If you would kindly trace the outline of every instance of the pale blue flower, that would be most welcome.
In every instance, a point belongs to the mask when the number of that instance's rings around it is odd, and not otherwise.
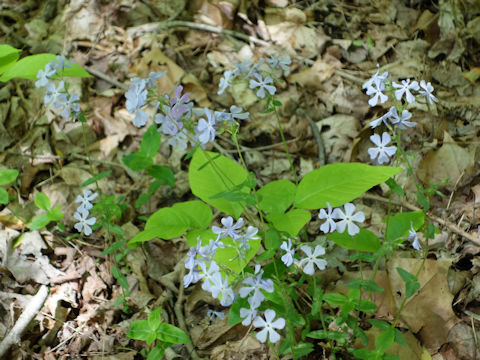
[[[417,123],[408,121],[412,116],[412,113],[411,113],[407,110],[406,109],[402,111],[401,115],[399,116],[397,111],[395,107],[392,108],[390,112],[390,121],[392,124],[397,126],[398,128],[403,130],[416,126],[416,124]]]
[[[223,306],[230,306],[235,301],[235,296],[232,288],[229,286],[228,277],[226,274],[224,280],[220,272],[215,272],[212,277],[213,285],[209,288],[213,298],[220,298],[220,304]]]
[[[281,245],[281,249],[285,251],[286,253],[281,258],[282,262],[288,267],[293,264],[295,260],[294,258],[295,250],[292,246],[292,242],[290,238],[288,238],[288,244],[285,240]]]
[[[280,59],[276,56],[272,55],[269,59],[266,60],[269,65],[272,69],[276,68],[280,66],[281,67],[283,71],[288,71],[292,62],[289,56],[285,56],[281,59]]]
[[[80,112],[80,104],[76,101],[80,100],[80,96],[76,94],[69,95],[65,93],[61,93],[58,97],[62,102],[57,104],[58,107],[63,107],[61,114],[64,118],[69,118],[73,114],[74,119]]]
[[[370,156],[371,160],[373,160],[378,157],[377,162],[381,164],[388,162],[390,157],[394,155],[397,149],[395,146],[386,146],[392,141],[390,136],[387,132],[383,132],[381,139],[378,134],[373,134],[370,139],[377,147],[367,149]]]
[[[50,63],[52,68],[56,70],[57,73],[61,74],[64,72],[65,68],[71,68],[72,66],[73,60],[67,61],[64,55],[59,55],[56,57],[56,61],[51,61]]]
[[[261,75],[257,73],[256,72],[253,76],[257,79],[257,81],[252,79],[251,78],[249,88],[252,89],[259,87],[259,88],[256,94],[259,98],[265,98],[265,90],[267,90],[270,95],[274,95],[276,91],[276,90],[275,86],[271,85],[267,85],[272,83],[274,83],[273,82],[272,78],[268,76],[264,79],[263,80]]]
[[[201,144],[204,145],[210,142],[214,142],[216,131],[214,127],[215,125],[215,116],[208,108],[204,108],[207,120],[203,119],[204,118],[199,119],[198,124],[195,128],[195,132]]]
[[[212,232],[213,232],[218,235],[219,240],[220,238],[229,237],[235,240],[241,238],[241,234],[240,236],[239,233],[238,229],[242,227],[244,223],[244,219],[240,217],[235,225],[233,223],[233,217],[229,216],[225,218],[222,218],[221,222],[224,226],[226,228],[221,228],[217,226],[212,226]]]
[[[298,262],[298,266],[302,268],[305,273],[309,275],[313,275],[315,271],[314,265],[316,265],[319,270],[324,270],[327,264],[327,261],[323,259],[319,259],[318,257],[325,254],[325,250],[321,245],[317,245],[312,254],[312,247],[305,245],[301,246],[301,250],[305,253],[306,257],[302,259]]]
[[[92,191],[84,188],[83,193],[83,197],[82,195],[78,195],[75,201],[75,203],[80,203],[80,204],[77,210],[78,211],[80,212],[84,210],[88,210],[92,209],[93,205],[91,202],[97,198],[98,194],[96,193],[92,193]]]
[[[57,107],[59,97],[64,89],[64,81],[60,81],[57,87],[53,82],[51,82],[47,84],[46,93],[44,97],[44,102],[45,106],[50,106],[48,105],[52,104]]]
[[[138,128],[145,126],[146,123],[148,119],[147,115],[143,110],[137,109],[135,113],[135,118],[134,116],[133,124]]]
[[[419,86],[417,81],[412,81],[414,82],[410,83],[410,79],[405,79],[407,80],[402,80],[402,84],[399,84],[395,82],[392,82],[393,87],[399,89],[394,92],[396,99],[400,101],[404,94],[405,94],[406,100],[409,104],[415,101],[415,98],[410,91],[411,90],[419,91]]]
[[[250,69],[251,61],[248,59],[247,59],[242,62],[238,64],[234,70],[235,73],[239,75],[243,74],[248,73]]]
[[[372,107],[376,106],[379,101],[381,105],[382,104],[388,100],[388,98],[383,92],[385,89],[385,85],[381,80],[377,78],[373,83],[373,85],[367,88],[366,94],[370,96],[370,95],[374,95],[368,102],[371,107]]]
[[[95,217],[89,218],[88,219],[89,214],[88,210],[83,209],[74,213],[74,218],[79,221],[79,222],[74,225],[74,227],[77,231],[82,232],[82,229],[85,236],[89,236],[92,232],[91,226],[95,225],[96,219]]]
[[[396,109],[393,105],[389,110],[389,111],[379,118],[370,122],[370,124],[371,128],[375,128],[381,124],[383,122],[387,127],[388,125],[387,121],[392,115],[394,111],[396,113],[397,110]]]
[[[340,221],[336,223],[336,229],[339,233],[343,233],[348,225],[348,234],[352,236],[360,232],[359,228],[354,222],[364,223],[365,217],[364,213],[360,211],[354,214],[354,212],[356,209],[355,205],[351,203],[344,204],[345,214],[340,208],[336,208],[331,216],[335,219],[340,220]]]
[[[256,337],[260,342],[265,343],[267,340],[267,335],[270,342],[274,343],[280,340],[281,337],[275,329],[283,329],[285,326],[285,319],[279,318],[274,321],[276,314],[274,310],[269,309],[264,312],[265,320],[258,315],[253,322],[253,326],[257,328],[264,328],[256,334]]]
[[[417,233],[413,227],[413,223],[411,221],[411,227],[409,231],[408,240],[413,240],[412,245],[413,248],[417,250],[421,250],[422,248],[418,238]]]
[[[249,326],[258,314],[257,307],[254,300],[253,301],[253,297],[248,298],[248,302],[250,306],[249,308],[240,308],[240,313],[239,311],[240,318],[243,318],[242,325],[247,326]]]
[[[219,267],[215,261],[211,261],[211,262],[207,270],[207,265],[209,265],[205,262],[201,262],[200,265],[200,276],[202,277],[203,281],[202,285],[202,289],[206,291],[211,291],[212,287],[213,285],[214,287],[214,280],[213,278],[215,274],[219,272]]]
[[[380,82],[384,83],[384,82],[388,76],[388,72],[384,72],[383,74],[379,75],[379,66],[377,63],[377,68],[378,68],[377,72],[368,80],[362,85],[362,89],[367,89],[373,86],[376,82]]]
[[[235,70],[229,70],[225,71],[223,76],[220,80],[219,85],[219,89],[217,93],[219,95],[223,94],[226,89],[230,86],[235,78],[236,74]]]
[[[154,82],[154,81],[159,79],[167,73],[167,71],[163,71],[165,72],[150,72],[148,77],[147,82],[150,87],[153,87],[155,83]]]
[[[189,273],[184,276],[184,287],[186,288],[190,286],[192,284],[196,283],[202,278],[199,272],[195,269],[191,269]]]
[[[434,90],[434,89],[430,82],[427,83],[423,80],[420,81],[420,87],[424,90],[420,90],[419,92],[421,96],[425,97],[427,101],[429,104],[433,104],[433,102],[438,102],[438,99],[432,94]]]
[[[332,217],[332,208],[328,201],[327,203],[327,209],[328,211],[323,210],[325,209],[320,209],[318,216],[319,219],[325,219],[325,222],[320,226],[320,230],[325,233],[329,233],[334,232],[336,228],[336,224]]]
[[[43,70],[41,68],[38,72],[36,78],[38,79],[35,83],[36,88],[48,86],[47,85],[52,76],[56,74],[56,69],[52,67],[52,63],[48,63]]]
[[[262,279],[263,271],[258,263],[255,268],[255,277],[250,276],[243,280],[243,284],[248,285],[239,289],[239,295],[243,298],[247,297],[251,293],[253,292],[252,297],[252,304],[255,308],[260,306],[263,301],[265,297],[261,290],[267,291],[268,293],[272,293],[274,290],[274,286],[273,281],[269,279],[265,280]]]

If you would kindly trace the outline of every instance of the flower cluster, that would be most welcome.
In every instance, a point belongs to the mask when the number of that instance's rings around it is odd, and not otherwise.
[[[55,109],[62,109],[61,113],[61,117],[68,118],[71,116],[75,119],[80,112],[80,104],[77,102],[80,100],[80,96],[76,94],[69,94],[65,86],[64,81],[60,81],[57,85],[53,80],[54,78],[63,76],[65,69],[72,67],[72,61],[66,61],[65,56],[57,56],[57,61],[53,60],[46,64],[43,70],[39,70],[36,77],[38,80],[34,83],[37,88],[46,87],[46,92],[44,98],[44,103],[46,107],[53,105]]]
[[[83,195],[78,195],[74,203],[81,203],[74,214],[74,218],[80,221],[73,226],[79,232],[83,232],[85,236],[89,236],[92,232],[91,226],[95,225],[96,219],[95,217],[88,218],[90,214],[90,210],[93,206],[92,201],[96,199],[98,195],[97,193],[94,193],[90,190],[83,190]]]
[[[261,99],[265,98],[267,91],[270,95],[274,95],[276,91],[273,81],[271,72],[279,68],[283,71],[289,71],[291,63],[290,57],[286,56],[280,59],[276,56],[272,56],[266,60],[268,67],[261,67],[265,64],[265,59],[261,58],[259,62],[253,65],[251,63],[248,59],[236,66],[235,69],[225,71],[222,78],[220,79],[219,88],[217,94],[221,95],[228,87],[232,85],[234,80],[238,77],[242,77],[249,80],[249,89],[256,89],[256,95]]]
[[[299,260],[294,257],[296,251],[297,250],[293,248],[291,239],[289,237],[288,242],[284,241],[280,248],[286,252],[281,258],[282,262],[288,267],[294,264],[301,268],[308,275],[313,275],[315,271],[315,266],[320,270],[324,270],[327,264],[327,261],[318,257],[325,254],[325,250],[322,246],[318,245],[312,251],[312,247],[307,245],[300,246],[300,248],[305,255]]]
[[[213,111],[207,108],[194,110],[194,104],[190,99],[189,93],[182,93],[184,88],[180,85],[175,87],[173,96],[166,95],[159,97],[155,103],[155,108],[157,112],[154,117],[154,121],[158,126],[158,131],[167,136],[169,145],[183,149],[187,148],[189,141],[194,147],[197,143],[204,147],[207,143],[214,141],[218,127],[229,122],[236,123],[236,120],[248,119],[249,112],[243,112],[242,108],[235,106],[230,107],[230,112],[222,111]],[[139,128],[145,126],[147,122],[147,115],[143,109],[149,102],[149,94],[155,92],[154,81],[163,76],[166,72],[158,73],[151,72],[148,78],[131,78],[133,83],[130,87],[129,91],[125,94],[127,111],[131,114],[135,114],[133,124]],[[194,115],[200,118],[195,126],[193,119]]]
[[[379,75],[379,69],[373,76],[363,84],[362,88],[365,90],[367,95],[372,96],[368,102],[371,107],[376,106],[378,103],[383,104],[388,100],[388,96],[384,93],[388,91],[392,93],[399,106],[391,106],[387,112],[379,118],[370,122],[370,127],[375,128],[383,123],[385,126],[393,132],[393,126],[399,129],[404,130],[416,126],[415,122],[409,121],[413,115],[407,110],[402,108],[404,103],[409,104],[414,102],[417,96],[425,98],[428,103],[432,104],[439,101],[433,94],[434,89],[430,82],[426,83],[423,79],[419,82],[408,79],[402,80],[400,84],[391,80],[387,71]],[[379,164],[387,163],[390,157],[396,153],[396,146],[388,146],[391,142],[391,137],[389,133],[383,132],[381,136],[377,134],[370,136],[370,140],[377,146],[368,150],[371,160],[377,159]],[[411,91],[418,92],[416,96]]]
[[[365,214],[361,211],[354,213],[356,209],[355,205],[351,203],[344,203],[344,211],[339,208],[332,209],[331,205],[327,201],[327,211],[321,208],[318,217],[326,221],[320,226],[320,230],[325,233],[330,233],[335,231],[342,233],[347,229],[348,234],[352,236],[360,232],[360,228],[354,222],[362,223],[365,219]]]

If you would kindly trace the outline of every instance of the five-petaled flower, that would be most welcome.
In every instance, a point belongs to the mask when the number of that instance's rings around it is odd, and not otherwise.
[[[264,78],[263,80],[261,75],[257,73],[253,74],[253,76],[258,80],[255,80],[251,79],[249,85],[250,89],[254,89],[258,87],[260,87],[259,88],[256,94],[259,98],[265,98],[265,90],[267,90],[270,95],[274,95],[276,91],[276,89],[274,85],[268,85],[273,83],[273,82],[272,78],[268,76]]]
[[[385,91],[385,84],[381,80],[380,78],[376,78],[371,86],[367,88],[366,94],[370,96],[370,95],[374,95],[368,102],[371,107],[376,106],[379,101],[381,105],[382,104],[388,100],[388,96],[382,93]]]
[[[221,228],[217,226],[212,226],[212,230],[218,237],[219,238],[229,237],[235,240],[241,238],[241,235],[238,234],[238,229],[242,227],[244,223],[244,219],[240,217],[235,225],[233,225],[233,219],[230,215],[229,217],[223,218],[222,218],[221,222],[225,227],[226,228]]]
[[[343,233],[348,226],[348,234],[352,236],[360,232],[360,228],[353,222],[357,222],[361,223],[365,220],[365,216],[363,212],[359,211],[354,214],[356,208],[354,204],[350,203],[344,204],[345,214],[340,208],[336,208],[332,217],[339,220],[336,224],[336,229],[339,233]]]
[[[97,198],[98,194],[96,193],[92,193],[92,191],[84,188],[83,193],[83,197],[82,195],[78,195],[75,201],[75,203],[80,203],[80,204],[77,210],[78,211],[80,212],[84,210],[88,210],[92,209],[93,205],[91,202],[95,199]]]
[[[413,224],[411,221],[411,227],[408,232],[409,232],[409,234],[407,238],[409,240],[413,240],[412,243],[412,247],[417,250],[421,250],[422,248],[421,244],[420,243],[416,232],[413,226]]]
[[[279,318],[274,321],[276,314],[274,310],[269,309],[264,312],[265,320],[258,315],[253,322],[253,326],[257,328],[264,328],[256,334],[256,337],[260,342],[265,343],[268,335],[270,343],[274,343],[280,340],[280,336],[275,329],[283,329],[285,326],[285,319]]]
[[[405,79],[407,80],[402,80],[402,84],[399,84],[395,82],[392,82],[393,87],[399,89],[394,92],[396,99],[400,101],[404,94],[405,94],[407,103],[411,103],[415,101],[415,98],[410,91],[411,90],[419,91],[419,86],[417,81],[412,81],[414,82],[410,83],[410,79]]]
[[[427,101],[429,104],[433,104],[433,102],[438,102],[438,99],[432,94],[434,89],[430,82],[426,83],[425,80],[421,80],[420,83],[420,87],[424,90],[420,90],[419,92],[421,96],[425,97]]]
[[[296,259],[294,259],[295,250],[292,246],[292,242],[290,238],[288,238],[288,244],[285,240],[281,245],[281,249],[285,251],[286,253],[281,258],[282,262],[288,267],[294,263]]]
[[[88,219],[89,213],[85,208],[74,213],[74,218],[78,220],[79,222],[74,225],[75,229],[80,232],[84,232],[85,236],[89,236],[92,232],[91,226],[95,225],[96,219],[95,217],[89,218]]]
[[[314,265],[316,265],[319,270],[324,270],[327,264],[327,261],[323,259],[319,259],[318,257],[325,254],[325,250],[321,245],[317,245],[312,254],[312,247],[305,245],[301,246],[301,250],[305,253],[306,257],[300,260],[298,264],[303,270],[307,275],[313,275],[315,270]]]
[[[327,202],[327,210],[329,211],[325,211],[325,209],[320,209],[318,216],[319,219],[325,219],[325,222],[320,226],[320,230],[324,232],[325,233],[330,233],[336,230],[336,224],[333,218],[333,213],[332,208],[329,202]]]
[[[377,162],[381,164],[388,162],[390,157],[394,155],[397,149],[395,146],[386,146],[392,141],[390,136],[387,132],[383,132],[381,139],[378,134],[373,134],[369,139],[378,147],[370,148],[368,149],[368,153],[372,160],[378,157]]]

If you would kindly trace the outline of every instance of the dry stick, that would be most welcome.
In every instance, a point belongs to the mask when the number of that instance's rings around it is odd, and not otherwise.
[[[473,243],[477,246],[480,246],[480,239],[479,239],[459,228],[459,227],[452,223],[439,217],[432,214],[427,214],[428,217],[434,221],[446,227],[452,232],[457,234],[468,240]],[[402,206],[410,210],[415,211],[421,211],[421,209],[415,206],[405,202],[393,201],[391,203],[398,206]],[[365,194],[361,196],[368,199],[389,203],[389,199],[384,198],[380,196],[369,194]]]
[[[183,277],[184,279],[185,269],[183,265],[180,271],[179,278],[179,282],[180,282],[177,300],[174,307],[174,311],[178,322],[181,329],[189,336],[189,333],[185,321],[183,313],[184,289],[184,284]],[[194,347],[191,342],[185,344],[186,347],[190,355],[193,360],[201,360]],[[182,266],[184,263],[182,260]]]
[[[98,71],[92,68],[87,66],[83,66],[85,69],[87,71],[93,75],[111,84],[116,86],[116,87],[124,90],[127,91],[129,90],[129,86],[114,79],[110,77],[104,73],[100,71]]]
[[[20,343],[22,334],[31,321],[38,313],[42,307],[48,295],[49,291],[47,286],[42,285],[36,295],[33,296],[28,305],[24,310],[16,322],[14,326],[10,331],[5,337],[0,344],[0,358],[2,358],[10,347],[11,345]]]
[[[203,24],[199,24],[185,21],[174,20],[172,21],[161,22],[157,24],[159,28],[187,27],[192,29],[210,32],[219,34],[232,36],[244,40],[249,41],[258,45],[265,46],[271,45],[271,43],[245,34],[230,30],[224,29],[220,27]]]
[[[303,108],[299,107],[297,110],[297,115],[300,116],[305,116],[307,119],[311,128],[314,138],[317,144],[318,154],[318,160],[321,166],[325,165],[326,161],[326,157],[325,150],[322,138],[317,126],[315,123]]]

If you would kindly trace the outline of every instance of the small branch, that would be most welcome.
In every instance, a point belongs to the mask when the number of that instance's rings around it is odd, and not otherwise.
[[[192,29],[215,33],[224,35],[228,35],[234,37],[257,44],[257,45],[266,46],[272,45],[269,42],[241,33],[234,31],[221,28],[221,27],[195,23],[191,22],[176,20],[163,22],[158,23],[158,27],[163,28],[167,28],[184,27]]]
[[[14,326],[10,331],[5,337],[0,344],[0,358],[2,358],[11,346],[15,344],[19,344],[23,333],[32,320],[39,312],[45,302],[49,292],[48,287],[44,285],[42,285],[36,295],[33,296],[28,305],[24,310],[16,322]]]
[[[428,217],[434,221],[444,226],[449,230],[454,233],[468,240],[474,244],[480,247],[480,239],[477,238],[463,230],[454,224],[450,222],[432,214],[427,214]],[[420,211],[421,209],[415,206],[405,202],[396,201],[392,201],[392,203],[398,206],[402,206],[410,210],[415,211]],[[371,194],[365,194],[361,196],[364,198],[388,203],[389,199],[383,198],[383,197]]]
[[[190,337],[185,321],[183,313],[184,289],[184,283],[183,279],[185,274],[184,261],[181,261],[182,265],[179,276],[179,282],[180,282],[178,295],[177,300],[174,307],[174,311],[178,322],[181,329]],[[186,343],[185,345],[190,355],[191,359],[196,360],[201,360],[194,347],[192,343]]]
[[[102,72],[96,70],[88,66],[83,66],[85,70],[96,77],[109,83],[115,86],[120,89],[127,91],[129,90],[129,86],[114,79]]]
[[[309,123],[315,140],[317,144],[318,154],[318,160],[320,164],[320,166],[324,166],[326,162],[326,159],[325,150],[322,138],[317,126],[315,123],[308,114],[303,108],[299,107],[296,112],[298,116],[305,116]]]

